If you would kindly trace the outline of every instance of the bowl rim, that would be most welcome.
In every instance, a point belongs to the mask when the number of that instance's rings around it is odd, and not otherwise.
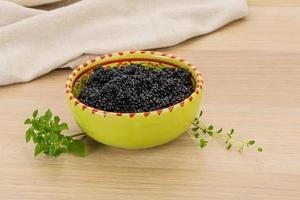
[[[105,117],[109,115],[124,116],[126,115],[132,118],[137,115],[140,115],[146,117],[152,114],[160,115],[164,112],[171,112],[175,109],[179,109],[184,107],[184,106],[192,101],[195,96],[202,94],[202,90],[204,82],[201,74],[197,68],[192,64],[186,60],[178,56],[174,56],[174,55],[161,52],[153,51],[145,51],[141,50],[137,51],[130,50],[132,51],[125,51],[110,53],[100,56],[96,56],[96,57],[85,62],[79,65],[73,69],[71,74],[68,76],[67,81],[65,87],[65,91],[67,98],[67,100],[73,102],[75,107],[80,106],[83,111],[91,110],[92,114],[97,114]],[[83,74],[87,73],[90,69],[86,70],[85,68],[89,66],[93,66],[91,68],[102,64],[100,60],[105,60],[105,58],[121,58],[126,54],[137,55],[146,55],[146,54],[150,55],[164,57],[172,60],[176,60],[185,65],[193,72],[196,78],[195,82],[196,82],[195,88],[192,94],[179,103],[169,106],[169,107],[151,111],[141,112],[126,113],[120,112],[111,112],[98,109],[94,108],[83,103],[73,95],[72,91],[74,84]],[[158,57],[156,57],[155,61],[160,61]],[[94,64],[96,61],[100,61],[100,63]],[[174,65],[170,62],[169,64]]]

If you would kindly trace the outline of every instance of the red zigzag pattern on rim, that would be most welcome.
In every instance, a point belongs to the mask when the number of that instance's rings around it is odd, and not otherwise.
[[[66,87],[66,92],[69,96],[69,100],[71,100],[75,99],[75,108],[78,104],[82,104],[81,109],[84,110],[88,107],[92,109],[92,114],[93,114],[100,111],[100,110],[92,108],[83,104],[76,99],[73,95],[71,91],[71,85],[70,85],[73,80],[73,76],[74,78],[80,70],[81,72],[81,66],[85,67],[89,66],[87,62],[83,64],[76,67],[72,74],[68,77]],[[172,55],[169,55],[165,53],[157,53],[162,56],[166,56],[175,59],[179,60],[181,62],[185,62],[193,71],[197,71],[197,68],[183,59]],[[168,109],[171,113],[176,105],[174,105],[167,108],[149,112],[145,112],[142,114],[146,117],[149,116],[151,112],[155,112],[159,115],[164,111],[162,110]],[[202,90],[202,86],[204,82],[202,78],[201,79],[197,81],[196,89],[195,92],[197,95],[200,94],[200,90]],[[133,50],[128,52],[131,54],[139,53],[143,54],[148,53],[153,54],[157,54],[153,51],[135,51]],[[96,62],[96,58],[104,59],[106,56],[111,57],[113,56],[112,52],[107,54],[99,57],[91,59],[89,62],[92,63]],[[130,117],[130,118],[134,117],[137,113],[128,113]],[[119,52],[114,55],[118,55],[122,56],[126,53],[124,52]],[[185,101],[183,101],[178,104],[182,107],[184,107],[185,103]],[[201,72],[197,72],[196,75],[198,78],[202,76]],[[103,111],[100,112],[104,114],[102,115],[106,118],[107,112]],[[188,97],[190,103],[193,99],[192,95]],[[117,116],[121,116],[125,113],[116,113]]]
[[[173,111],[174,107],[175,106],[171,106],[167,108],[169,109],[168,110],[171,112]]]
[[[134,117],[136,113],[129,113],[130,118]]]
[[[163,109],[158,110],[156,111],[159,116],[163,111]]]

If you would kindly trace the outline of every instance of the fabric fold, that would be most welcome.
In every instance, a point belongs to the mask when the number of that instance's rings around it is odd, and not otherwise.
[[[246,16],[248,11],[246,2],[242,0],[192,0],[178,1],[166,0],[162,1],[156,0],[149,1],[145,0],[85,0],[77,3],[50,11],[24,10],[24,17],[21,21],[17,16],[10,24],[0,27],[0,85],[9,84],[28,81],[42,75],[83,54],[102,54],[110,52],[134,49],[150,49],[171,46],[198,35],[209,33],[230,22]],[[4,2],[0,2],[0,6],[7,6]],[[16,12],[20,8],[15,8]]]
[[[63,0],[1,0],[0,1],[1,4],[1,1],[8,1],[16,3],[20,5],[31,7],[34,6],[44,5],[46,4],[58,2]]]

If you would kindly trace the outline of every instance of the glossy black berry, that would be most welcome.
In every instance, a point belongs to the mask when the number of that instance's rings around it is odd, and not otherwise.
[[[120,112],[124,113],[152,111],[168,107],[182,101],[192,94],[194,90],[191,75],[188,71],[182,68],[166,68],[160,69],[145,67],[140,64],[129,64],[131,65],[121,67],[105,68],[101,66],[94,69],[89,78],[84,88],[81,92],[78,98],[82,103],[101,110],[112,112]]]

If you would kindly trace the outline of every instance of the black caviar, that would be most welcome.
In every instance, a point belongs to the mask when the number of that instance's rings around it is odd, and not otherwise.
[[[192,94],[194,90],[191,73],[182,68],[162,68],[162,69],[146,67],[140,64],[131,64],[127,66],[108,68],[98,67],[91,73],[85,85],[78,98],[81,102],[89,106],[102,110],[112,112],[123,112],[121,113],[141,112],[157,110],[171,106],[184,100]]]

